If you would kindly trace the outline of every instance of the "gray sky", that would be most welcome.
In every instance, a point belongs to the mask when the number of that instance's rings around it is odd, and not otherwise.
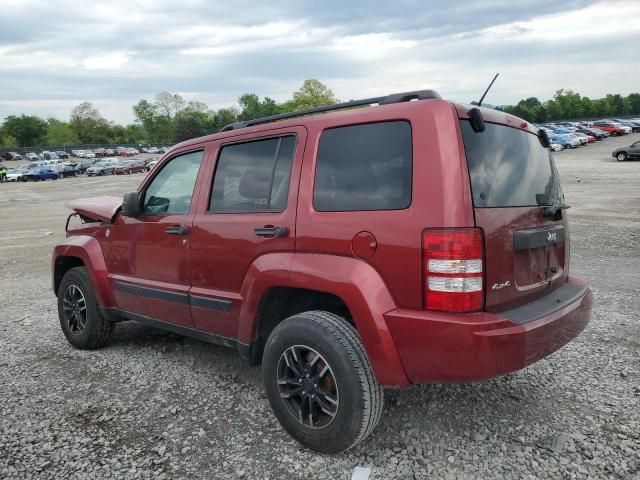
[[[502,74],[485,101],[492,104],[513,103],[524,97],[550,98],[557,88],[568,88],[591,97],[640,91],[640,1],[536,0],[403,1],[365,2],[344,0],[259,2],[255,1],[165,0],[60,1],[0,0],[0,118],[23,113],[67,119],[72,107],[83,101],[92,101],[107,118],[124,124],[133,120],[131,106],[142,97],[150,99],[161,90],[181,93],[187,100],[205,101],[212,109],[233,104],[242,93],[251,92],[283,101],[308,78],[317,78],[329,86],[341,100],[434,87],[446,98],[467,102],[478,98],[496,71]]]

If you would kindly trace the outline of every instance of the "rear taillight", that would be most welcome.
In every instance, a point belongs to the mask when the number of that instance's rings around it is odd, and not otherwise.
[[[484,249],[482,231],[477,228],[453,228],[428,230],[423,233],[423,257],[425,290],[425,308],[431,310],[458,312],[476,311],[483,309],[484,295],[483,289],[484,283]]]

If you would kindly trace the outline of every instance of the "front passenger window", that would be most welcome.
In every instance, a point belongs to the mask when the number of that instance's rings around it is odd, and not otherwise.
[[[199,150],[175,157],[169,161],[155,177],[147,188],[144,198],[143,212],[147,214],[185,214],[189,212],[195,184],[204,152]]]

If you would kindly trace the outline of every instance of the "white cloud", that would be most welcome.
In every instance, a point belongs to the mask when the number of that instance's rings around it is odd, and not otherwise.
[[[341,100],[423,88],[436,88],[444,97],[467,102],[478,97],[497,70],[502,75],[487,98],[490,104],[510,103],[531,96],[547,99],[559,88],[570,88],[590,97],[637,91],[637,73],[640,69],[640,3],[633,1],[564,0],[560,2],[493,0],[471,0],[449,3],[432,0],[405,0],[400,9],[395,3],[333,0],[312,4],[291,0],[281,0],[278,4],[247,1],[169,0],[103,0],[89,6],[79,0],[0,0],[3,27],[0,31],[0,119],[12,113],[30,113],[67,118],[72,107],[84,100],[93,101],[106,117],[122,123],[132,121],[131,106],[141,98],[151,98],[159,91],[185,92],[189,99],[206,101],[213,109],[233,103],[241,93],[252,92],[284,101],[307,78],[317,78],[326,83]]]

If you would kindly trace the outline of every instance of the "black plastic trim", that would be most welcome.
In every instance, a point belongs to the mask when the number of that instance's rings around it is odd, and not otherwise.
[[[551,245],[561,242],[565,240],[565,228],[561,225],[554,225],[556,226],[542,228],[516,231],[513,236],[514,248],[516,250],[524,250]]]
[[[148,326],[157,328],[199,340],[238,349],[242,357],[251,349],[251,346],[236,339],[215,334],[159,320],[127,311],[114,308],[109,309],[101,309],[103,313],[110,318],[124,318],[138,322]]]
[[[173,302],[186,305],[189,305],[189,297],[187,293],[175,292],[162,289],[147,287],[120,282],[115,282],[115,289],[122,292],[161,300]]]
[[[206,297],[191,295],[189,295],[192,307],[202,308],[207,309],[218,311],[226,313],[230,313],[232,308],[232,301],[224,299]]]
[[[583,286],[569,283],[568,282],[547,295],[543,297],[516,308],[496,314],[520,325],[522,325],[540,319],[568,306],[585,296],[588,292],[590,288]]]

